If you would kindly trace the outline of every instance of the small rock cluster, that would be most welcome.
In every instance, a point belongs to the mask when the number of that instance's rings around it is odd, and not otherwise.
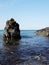
[[[12,18],[9,20],[7,20],[5,28],[4,27],[3,39],[10,40],[17,40],[21,38],[20,33],[19,24]]]

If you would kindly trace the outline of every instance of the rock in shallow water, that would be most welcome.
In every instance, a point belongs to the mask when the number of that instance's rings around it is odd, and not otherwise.
[[[3,39],[7,41],[14,40],[19,40],[21,38],[20,33],[19,24],[12,18],[9,20],[7,20],[5,28],[4,27]]]
[[[46,27],[46,28],[39,30],[36,31],[36,34],[41,35],[48,37],[49,37],[49,27]]]

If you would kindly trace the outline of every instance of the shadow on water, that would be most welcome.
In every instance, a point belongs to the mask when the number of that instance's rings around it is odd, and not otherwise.
[[[30,36],[25,35],[23,36],[21,37],[23,38],[33,38]]]

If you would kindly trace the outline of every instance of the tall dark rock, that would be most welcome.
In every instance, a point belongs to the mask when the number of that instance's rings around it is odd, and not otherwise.
[[[5,28],[4,27],[3,39],[8,40],[19,40],[21,38],[20,33],[19,24],[12,18],[9,20],[7,20]]]

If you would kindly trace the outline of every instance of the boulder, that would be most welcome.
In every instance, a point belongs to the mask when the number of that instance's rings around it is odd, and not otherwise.
[[[6,25],[4,29],[3,38],[5,40],[19,40],[21,38],[20,33],[19,24],[12,18],[9,20],[7,20]]]
[[[49,37],[49,27],[45,27],[47,28],[41,29],[36,31],[36,34],[45,36]]]

